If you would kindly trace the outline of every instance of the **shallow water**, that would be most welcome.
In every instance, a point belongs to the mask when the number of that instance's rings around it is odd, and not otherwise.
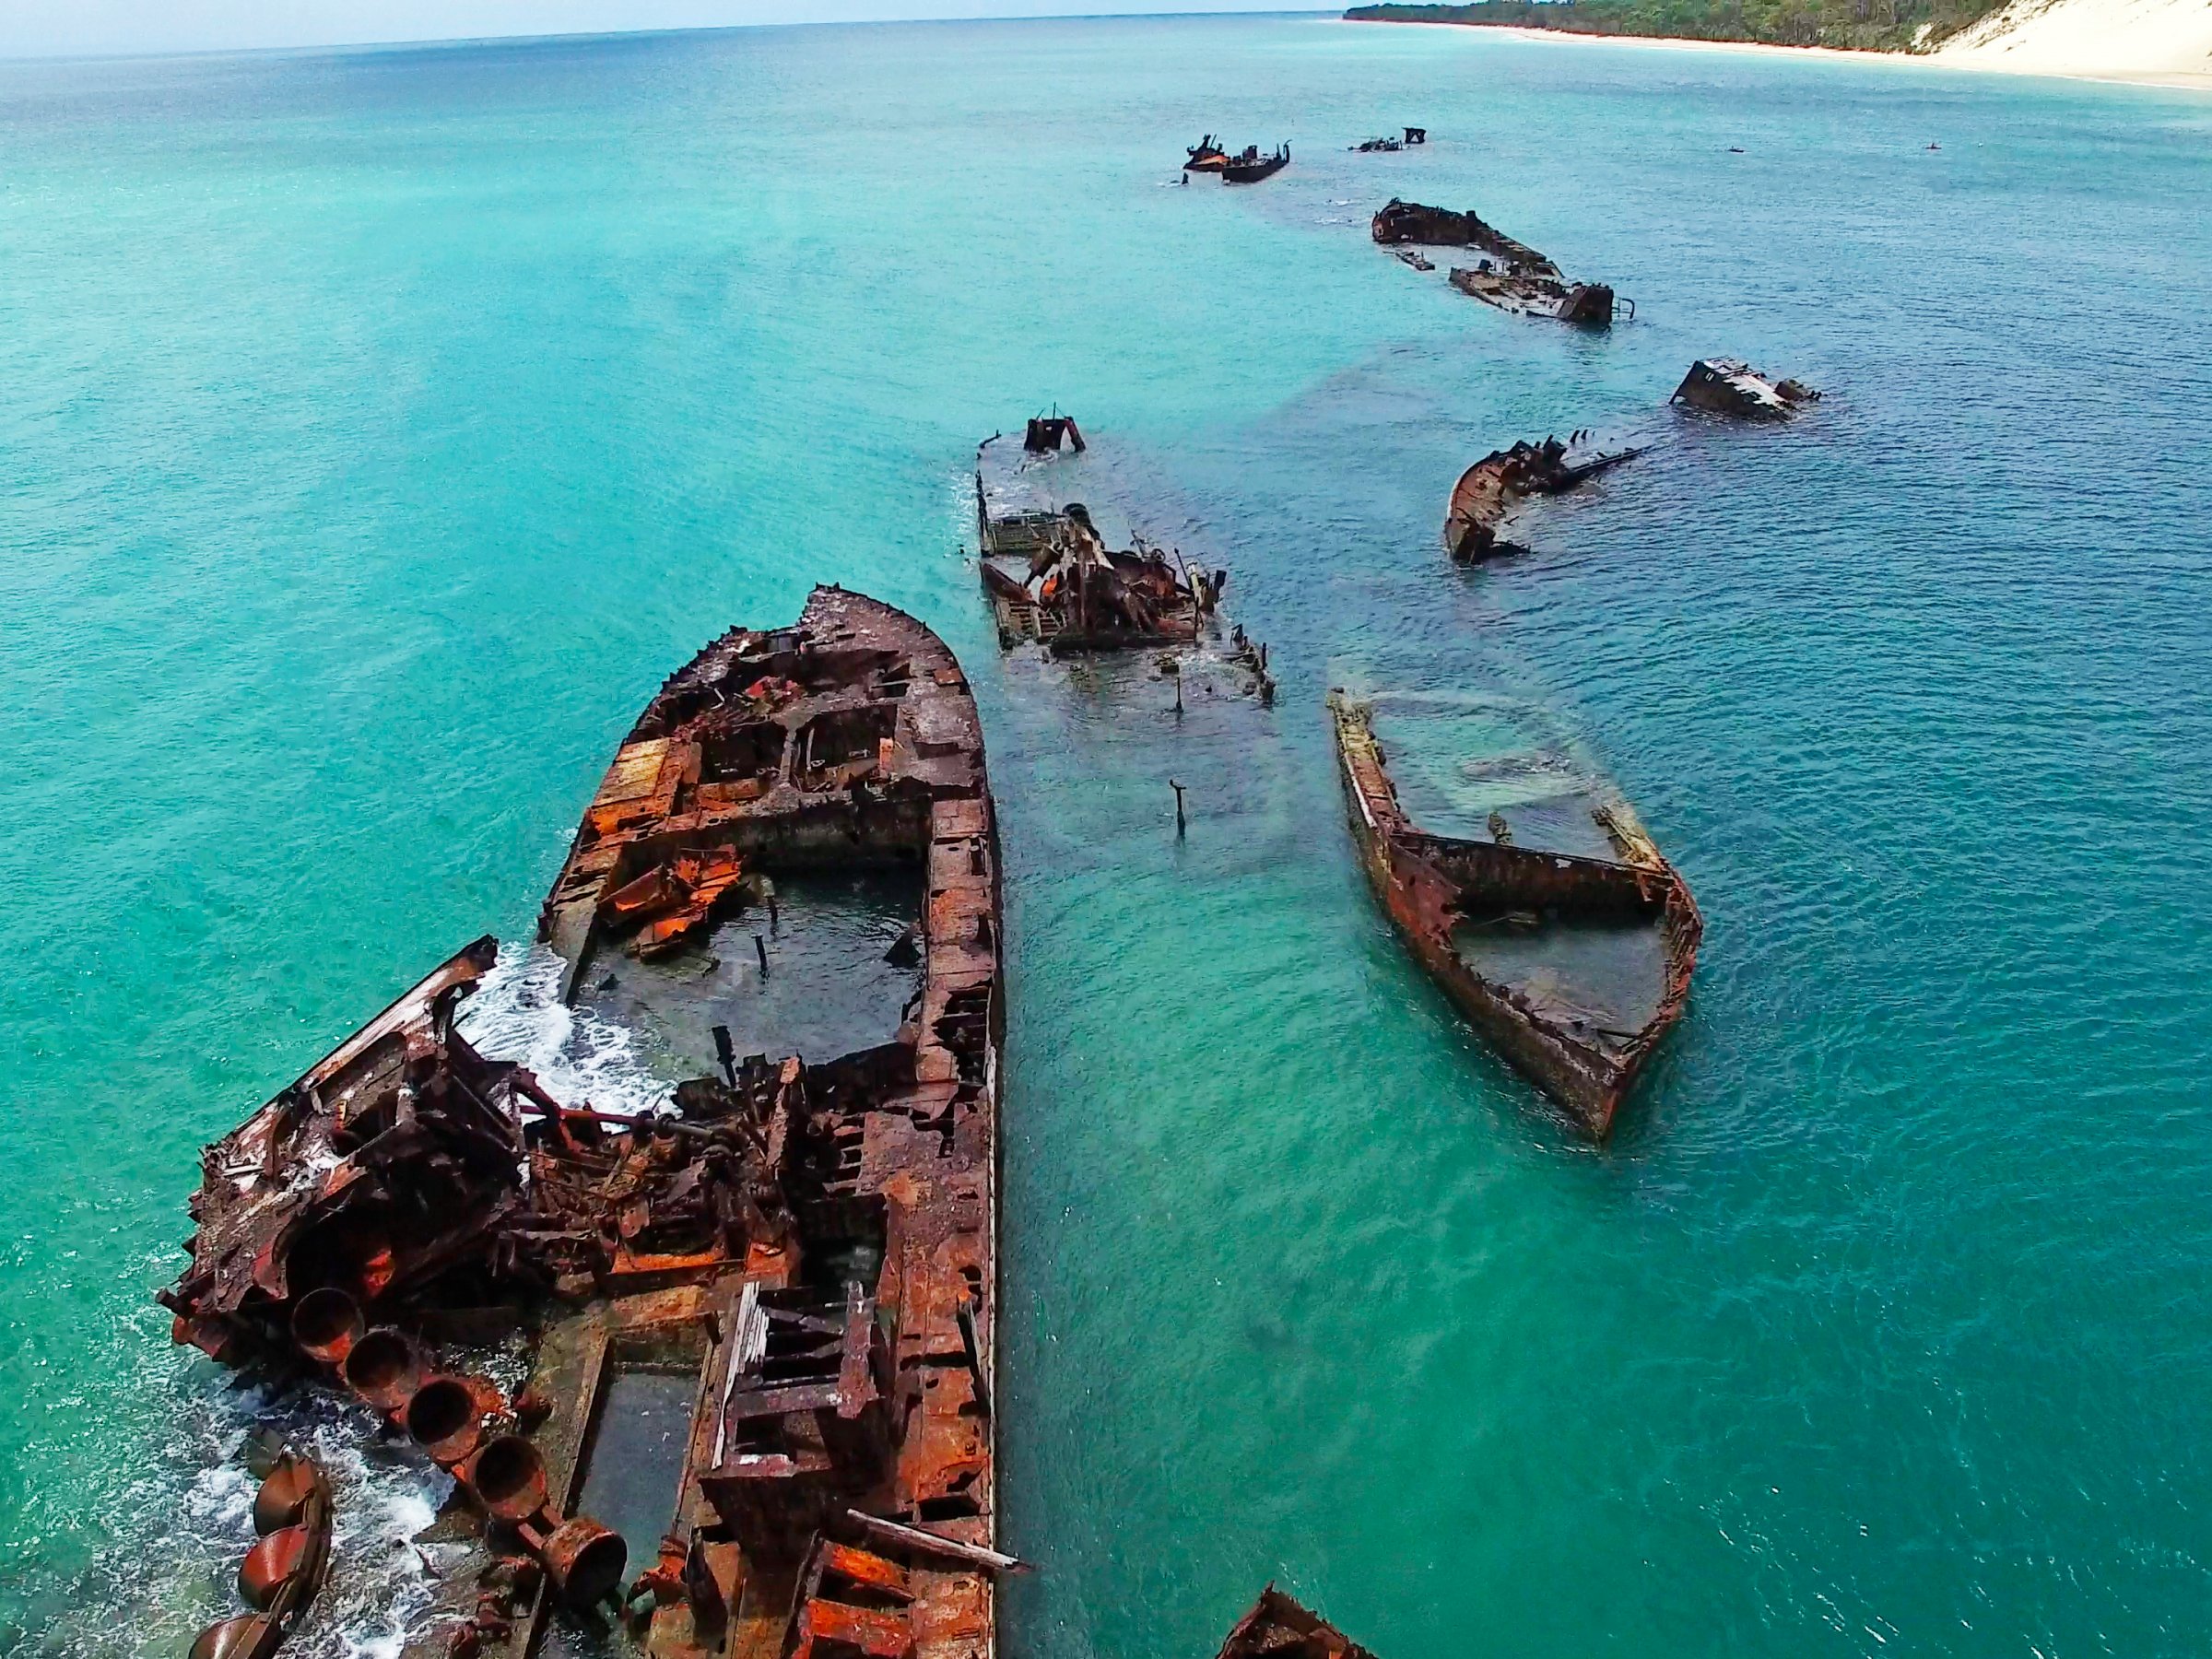
[[[174,1271],[196,1150],[468,936],[524,937],[608,754],[661,678],[730,621],[788,618],[816,579],[863,586],[931,620],[976,676],[1011,861],[1004,1531],[1044,1569],[1008,1599],[1010,1655],[1202,1655],[1271,1577],[1394,1659],[1496,1653],[2193,1653],[2212,1606],[2201,1384],[2211,1353],[2206,905],[2194,852],[2212,799],[2206,614],[2212,107],[2183,96],[1911,69],[1265,18],[795,30],[0,69],[0,1649],[171,1654],[230,1594],[247,1491],[231,1453],[257,1406],[171,1348],[148,1291]],[[1477,760],[1519,709],[1630,797],[1695,888],[1709,925],[1693,1005],[1602,1154],[1557,1129],[1406,962],[1349,864],[1320,700],[1329,683],[1470,699]],[[1231,572],[1230,612],[1273,647],[1278,701],[1172,691],[1141,665],[999,663],[963,544],[974,441],[1056,400],[1121,444],[1149,533]],[[1391,193],[1465,206],[1639,301],[1639,323],[1598,339],[1486,311],[1371,247],[1365,217]],[[302,1429],[356,1448],[323,1652],[392,1653],[427,1581],[390,1539],[437,1502],[431,1478],[319,1417]],[[1462,572],[1437,544],[1445,491],[1469,460],[1514,438],[1589,426],[1653,453],[1515,526],[1530,555]],[[475,1015],[486,1041],[618,1111],[657,1092],[628,1037],[556,1006],[547,959],[513,948]],[[1814,417],[1766,432],[1668,415],[1665,393],[1699,353],[1738,353],[1830,390]],[[1292,168],[1250,192],[1171,183],[1182,147],[1207,129],[1294,147]],[[1341,146],[1410,120],[1436,135],[1423,152],[1355,158]],[[1176,840],[1168,777],[1191,785],[1188,838]]]

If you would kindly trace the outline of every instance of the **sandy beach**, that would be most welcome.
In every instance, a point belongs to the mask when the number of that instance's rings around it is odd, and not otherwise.
[[[1428,25],[1433,27],[1478,27],[1524,39],[1693,52],[1715,52],[1883,62],[1928,67],[2108,81],[2212,92],[2212,0],[2015,0],[2015,4],[1985,19],[1932,53],[1909,53],[1685,38],[1599,34],[1496,25]]]

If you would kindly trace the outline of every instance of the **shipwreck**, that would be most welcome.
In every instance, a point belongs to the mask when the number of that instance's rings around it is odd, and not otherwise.
[[[1269,1583],[1253,1608],[1232,1629],[1217,1659],[1375,1659],[1374,1655],[1328,1622]]]
[[[1261,182],[1288,166],[1290,157],[1288,143],[1281,143],[1274,151],[1263,154],[1256,146],[1251,146],[1237,156],[1230,159],[1221,170],[1223,182],[1229,184],[1247,184]]]
[[[974,485],[981,578],[994,612],[1002,648],[1034,641],[1054,653],[1194,645],[1218,629],[1218,609],[1229,572],[1191,569],[1178,549],[1156,546],[1132,530],[1129,547],[1115,550],[1088,505],[1070,497],[1071,488],[1094,474],[1066,471],[1088,449],[1071,418],[1055,415],[1030,419],[1018,454],[996,434],[978,445]]]
[[[422,1659],[622,1650],[670,1659],[876,1655],[983,1659],[995,1651],[994,1577],[1021,1564],[995,1548],[996,1139],[1002,1034],[999,846],[976,709],[959,663],[922,623],[870,598],[822,587],[792,628],[725,633],[662,687],[626,737],[591,802],[540,918],[571,999],[651,1017],[677,1065],[712,1051],[661,1112],[624,1115],[559,1099],[524,1067],[478,1053],[456,1016],[497,957],[488,937],[458,953],[206,1152],[188,1267],[168,1292],[177,1336],[228,1364],[307,1376],[349,1394],[456,1484],[435,1534],[465,1541],[466,1562],[441,1578],[436,1625],[408,1650]],[[521,1340],[527,1377],[511,1395],[468,1361],[488,1332]],[[866,880],[893,895],[857,926],[838,895]],[[654,1406],[689,1424],[663,1443],[640,1430]],[[262,1659],[265,1647],[218,1645],[202,1659]],[[300,1571],[286,1580],[312,1594],[312,1519]]]
[[[1616,320],[1634,317],[1634,301],[1617,297],[1609,285],[1569,281],[1548,257],[1491,226],[1472,211],[1459,212],[1393,199],[1372,218],[1371,235],[1377,244],[1400,247],[1475,248],[1486,255],[1471,267],[1451,267],[1447,280],[1462,292],[1508,312],[1553,319],[1590,328],[1609,328]]]
[[[1450,496],[1443,533],[1444,545],[1456,562],[1476,564],[1517,547],[1500,536],[1500,529],[1528,497],[1565,493],[1642,453],[1639,448],[1571,458],[1574,445],[1584,436],[1579,432],[1566,444],[1550,436],[1540,443],[1518,441],[1506,450],[1493,452],[1465,469]]]
[[[1783,419],[1820,398],[1819,393],[1794,379],[1770,380],[1738,359],[1709,359],[1695,360],[1669,401],[1719,414],[1752,419]]]
[[[1335,691],[1329,700],[1353,841],[1376,898],[1418,959],[1491,1045],[1559,1103],[1594,1139],[1606,1138],[1625,1095],[1686,1004],[1701,933],[1701,915],[1687,887],[1623,802],[1610,798],[1589,809],[1612,857],[1518,845],[1502,814],[1491,814],[1489,842],[1424,833],[1404,811],[1372,726],[1371,707]]]

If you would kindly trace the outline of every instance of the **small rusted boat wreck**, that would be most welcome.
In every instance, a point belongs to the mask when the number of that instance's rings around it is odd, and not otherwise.
[[[1238,156],[1230,159],[1221,171],[1224,182],[1228,184],[1248,184],[1261,182],[1279,171],[1288,165],[1290,158],[1288,143],[1279,144],[1275,151],[1263,155],[1255,145],[1249,147]]]
[[[1460,291],[1509,312],[1547,318],[1593,328],[1608,328],[1623,312],[1633,318],[1634,302],[1618,299],[1609,285],[1567,281],[1551,259],[1492,227],[1473,212],[1456,212],[1394,198],[1372,218],[1372,240],[1384,246],[1474,247],[1488,255],[1472,267],[1451,267],[1447,279]]]
[[[1232,1629],[1217,1659],[1375,1659],[1374,1655],[1320,1617],[1270,1584],[1265,1589],[1257,1603]]]
[[[667,1659],[924,1654],[985,1659],[995,1650],[994,1576],[1020,1565],[995,1548],[996,1123],[1000,1088],[999,849],[975,705],[958,662],[922,623],[863,595],[818,588],[794,627],[725,633],[661,688],[617,752],[543,910],[541,934],[566,961],[565,994],[651,1032],[681,1081],[667,1112],[628,1116],[559,1099],[524,1067],[477,1052],[457,1014],[496,959],[490,938],[465,947],[206,1153],[189,1267],[171,1292],[176,1336],[230,1364],[317,1378],[357,1397],[457,1484],[436,1534],[474,1540],[440,1583],[437,1625],[409,1646],[418,1659],[582,1653],[623,1628],[629,1650]],[[511,1395],[470,1363],[473,1342],[504,1331],[526,1349],[526,1381]],[[819,890],[865,882],[889,890],[863,926]]]
[[[1708,359],[1695,361],[1669,401],[1717,414],[1753,419],[1783,419],[1818,399],[1821,394],[1791,378],[1773,382],[1735,359]]]
[[[1466,469],[1451,493],[1443,533],[1444,545],[1456,562],[1473,565],[1516,548],[1501,538],[1500,529],[1529,496],[1563,494],[1642,453],[1637,448],[1571,459],[1573,446],[1548,436],[1541,444],[1517,441],[1510,449],[1491,453]]]
[[[1615,853],[1611,859],[1515,845],[1503,818],[1493,813],[1489,843],[1420,831],[1402,809],[1371,723],[1371,707],[1335,691],[1329,700],[1353,840],[1377,899],[1417,958],[1498,1052],[1553,1097],[1588,1134],[1602,1141],[1641,1068],[1685,1006],[1701,933],[1701,916],[1686,885],[1622,802],[1607,801],[1590,813]]]
[[[1183,171],[1219,172],[1228,165],[1230,159],[1224,147],[1213,134],[1204,135],[1198,145],[1188,147]]]
[[[975,489],[981,577],[994,609],[1002,647],[1034,641],[1055,653],[1194,644],[1211,627],[1228,572],[1191,571],[1177,552],[1153,546],[1133,534],[1130,548],[1113,549],[1085,503],[1066,497],[1076,479],[1053,465],[1061,452],[1054,423],[1074,434],[1073,419],[1059,416],[1029,422],[1020,456],[1002,465],[999,434],[978,445]],[[1072,441],[1076,453],[1084,449],[1078,434]]]

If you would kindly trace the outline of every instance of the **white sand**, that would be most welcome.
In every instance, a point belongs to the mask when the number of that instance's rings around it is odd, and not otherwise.
[[[1933,56],[1937,64],[2031,74],[2142,80],[2212,89],[2212,0],[2012,0],[2008,6],[1944,44]]]
[[[1977,70],[2143,83],[2212,91],[2212,0],[2013,0],[2011,4],[1931,53],[1871,52],[1672,38],[1571,33],[1565,30],[1486,26],[1488,31],[1543,41],[1845,58]]]

